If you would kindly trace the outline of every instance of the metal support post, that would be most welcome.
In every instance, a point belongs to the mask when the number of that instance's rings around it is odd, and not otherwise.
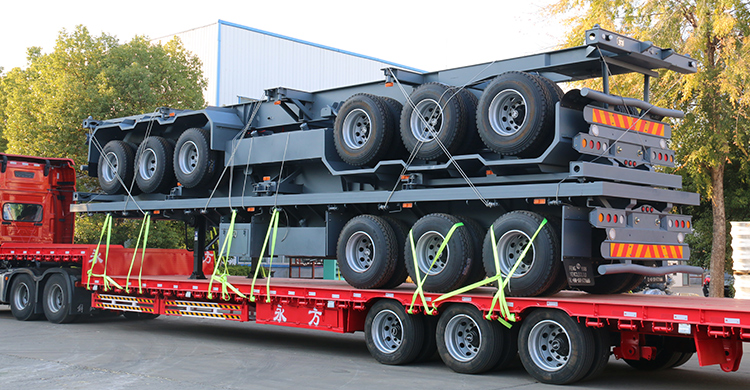
[[[207,279],[203,271],[203,261],[205,253],[206,229],[206,218],[202,215],[197,215],[195,221],[195,230],[193,246],[194,260],[194,267],[193,272],[188,279]]]

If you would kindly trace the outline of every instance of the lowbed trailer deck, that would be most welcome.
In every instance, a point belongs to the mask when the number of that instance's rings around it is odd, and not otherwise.
[[[364,331],[368,347],[375,358],[385,364],[403,364],[425,354],[424,349],[437,348],[446,364],[456,371],[472,373],[507,364],[516,356],[506,356],[518,346],[523,364],[532,376],[545,383],[571,383],[598,373],[609,359],[611,345],[613,354],[637,368],[667,368],[685,363],[695,352],[701,366],[719,364],[724,371],[738,371],[744,341],[750,340],[750,306],[743,300],[681,296],[662,296],[638,294],[594,295],[576,291],[565,291],[549,297],[507,297],[507,306],[517,322],[509,329],[496,322],[500,312],[498,304],[492,304],[497,288],[482,287],[445,299],[438,299],[442,294],[424,293],[426,302],[437,311],[430,316],[410,283],[394,289],[356,290],[343,281],[304,279],[271,278],[267,289],[265,280],[237,276],[226,277],[227,288],[219,281],[189,279],[184,275],[142,275],[139,282],[136,270],[141,266],[137,259],[132,273],[102,275],[97,267],[89,279],[86,270],[80,285],[90,284],[93,308],[129,311],[150,316],[165,315],[210,318],[322,330],[340,333]],[[411,344],[414,349],[410,358],[393,358],[392,354]],[[183,269],[189,268],[190,256],[186,255],[174,264]],[[558,372],[545,370],[551,364],[565,363]],[[502,340],[492,340],[492,335],[502,335]],[[104,292],[105,278],[111,289]],[[539,331],[540,326],[549,328],[551,332]],[[502,352],[486,353],[499,347]],[[153,272],[147,264],[143,272]],[[414,312],[407,315],[413,301]],[[493,321],[483,321],[488,314]],[[115,283],[123,288],[112,288]]]

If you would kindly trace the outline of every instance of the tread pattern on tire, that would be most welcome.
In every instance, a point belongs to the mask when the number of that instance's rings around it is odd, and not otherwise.
[[[164,193],[170,190],[176,183],[173,164],[174,144],[165,138],[158,136],[151,136],[145,140],[139,147],[135,160],[135,165],[134,172],[138,186],[143,193]],[[165,161],[161,161],[152,177],[149,179],[142,177],[139,172],[139,167],[141,156],[150,147],[155,153],[160,155],[157,157]]]
[[[364,93],[357,93],[346,100],[339,111],[334,124],[334,143],[338,154],[342,160],[354,166],[366,166],[373,165],[384,158],[390,152],[389,148],[398,129],[395,125],[395,119],[391,119],[391,110],[383,99],[375,95]],[[346,145],[344,138],[344,126],[347,115],[355,109],[363,110],[369,118],[370,122],[369,137],[366,144],[357,149],[353,149]]]
[[[342,229],[337,244],[337,261],[341,274],[347,282],[355,288],[366,289],[380,288],[390,280],[395,270],[397,255],[395,234],[389,224],[383,218],[372,215],[361,215],[351,219]],[[370,230],[373,247],[377,246],[373,260],[373,266],[363,272],[359,273],[349,267],[346,256],[346,246],[350,236],[361,229]]]
[[[97,172],[99,184],[104,192],[111,195],[126,193],[126,188],[130,188],[134,178],[135,150],[132,144],[122,141],[114,140],[108,142],[104,147],[98,161],[98,172]],[[118,165],[117,174],[120,178],[120,180],[107,181],[104,177],[102,170],[107,164],[106,155],[110,153],[114,153],[118,160]],[[133,189],[137,188],[133,185]]]

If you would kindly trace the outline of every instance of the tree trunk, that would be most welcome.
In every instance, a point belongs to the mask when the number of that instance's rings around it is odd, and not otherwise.
[[[710,274],[711,278],[709,296],[714,297],[724,297],[724,279],[726,251],[726,220],[723,183],[725,163],[723,162],[710,169],[712,185],[713,236],[711,253]]]

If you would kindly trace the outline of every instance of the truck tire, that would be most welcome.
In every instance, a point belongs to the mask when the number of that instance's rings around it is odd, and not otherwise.
[[[14,280],[11,287],[9,304],[13,315],[18,321],[27,321],[41,319],[42,313],[35,313],[37,298],[36,284],[31,276],[27,274],[19,274]]]
[[[588,328],[592,333],[594,340],[594,359],[591,367],[589,370],[580,380],[586,380],[598,376],[605,368],[609,361],[611,353],[611,338],[609,330],[605,328]]]
[[[662,370],[674,367],[680,360],[683,356],[683,353],[664,349],[659,349],[655,355],[653,360],[647,360],[643,359],[637,360],[622,359],[630,366],[638,370],[647,371],[655,371]]]
[[[547,223],[542,229],[506,287],[506,293],[511,296],[537,296],[547,291],[555,282],[561,269],[559,237],[551,223]],[[539,227],[544,218],[538,214],[527,211],[514,211],[505,214],[496,220],[492,226],[494,230],[497,243],[492,243],[490,232],[485,235],[483,250],[483,261],[486,273],[491,277],[497,275],[493,251],[493,245],[497,245],[500,271],[505,279],[533,235]]]
[[[595,342],[591,330],[579,323],[562,311],[540,309],[533,312],[522,322],[519,333],[519,355],[526,371],[534,378],[542,383],[563,385],[572,383],[579,380],[588,373],[593,363]]]
[[[400,303],[389,300],[380,300],[374,304],[367,314],[365,321],[365,337],[366,345],[372,356],[380,363],[392,365],[399,365],[411,363],[416,359],[422,349],[424,342],[424,331],[423,317],[419,315],[410,315],[405,312],[404,308]]]
[[[670,367],[672,368],[676,368],[681,366],[685,364],[693,357],[694,353],[692,352],[683,352],[681,357]]]
[[[54,274],[49,278],[45,284],[43,294],[43,308],[45,316],[49,322],[59,324],[73,322],[78,316],[75,314],[70,314],[70,306],[71,298],[68,283],[64,276],[60,274]]]
[[[393,131],[393,136],[390,143],[388,152],[384,159],[394,159],[407,161],[410,153],[406,150],[402,141],[399,135],[400,117],[404,106],[397,100],[389,97],[381,96],[377,97],[381,99],[388,109],[389,118],[388,119],[389,126]]]
[[[504,354],[504,349],[509,347],[503,344],[506,339],[502,325],[497,322],[486,320],[475,306],[459,304],[450,306],[447,310],[440,315],[437,328],[437,346],[439,354],[444,363],[455,372],[470,374],[479,374],[495,368]]]
[[[497,77],[487,86],[478,102],[476,117],[479,136],[487,147],[500,154],[525,157],[538,156],[541,152],[541,146],[548,142],[552,129],[548,125],[554,121],[550,118],[554,113],[549,110],[551,98],[547,89],[536,77],[524,72],[511,71],[502,74]]]
[[[456,89],[440,83],[428,83],[420,86],[413,91],[409,98],[413,104],[407,104],[403,106],[400,125],[401,138],[406,148],[410,153],[418,148],[415,154],[417,159],[424,160],[444,160],[448,158],[443,150],[434,139],[435,135],[452,155],[456,153],[464,141],[466,118],[467,114],[464,110],[461,98],[459,97]],[[430,132],[427,123],[431,125],[436,135]]]
[[[431,361],[439,359],[439,355],[437,349],[437,344],[436,337],[438,318],[437,316],[427,315],[422,316],[422,321],[424,325],[424,336],[423,345],[420,351],[414,361],[415,363]]]
[[[191,128],[182,133],[178,139],[174,150],[173,163],[173,168],[177,181],[183,186],[187,188],[192,188],[201,187],[209,184],[215,177],[220,168],[218,153],[210,149],[209,135],[209,131],[199,128]]]
[[[408,273],[406,268],[403,251],[405,246],[408,229],[405,223],[390,216],[384,216],[382,217],[388,224],[394,233],[396,240],[396,245],[395,249],[397,254],[394,272],[390,279],[385,282],[382,288],[387,289],[391,289],[399,286],[405,282],[408,277]]]
[[[470,274],[473,262],[479,261],[473,257],[474,251],[471,238],[467,230],[459,228],[455,230],[439,259],[432,265],[434,257],[443,241],[454,224],[459,223],[459,219],[451,215],[435,213],[427,215],[419,219],[412,227],[418,269],[415,269],[415,263],[410,241],[405,244],[405,262],[410,277],[415,282],[427,275],[423,287],[425,291],[434,292],[448,292],[463,286]]]
[[[136,181],[140,189],[145,193],[164,193],[170,190],[175,184],[173,165],[174,146],[165,138],[157,136],[151,136],[145,140],[143,144],[138,148],[138,153],[136,157],[135,168]]]
[[[465,283],[470,284],[475,283],[481,280],[485,279],[486,275],[483,264],[479,261],[482,257],[483,238],[486,232],[479,223],[472,219],[461,215],[454,216],[459,219],[464,225],[473,242],[474,251],[472,257],[475,261],[472,262],[472,266],[470,272],[470,274]]]
[[[460,88],[457,96],[461,99],[463,109],[465,113],[464,118],[465,122],[463,126],[465,129],[465,133],[464,140],[457,151],[457,154],[474,154],[479,152],[484,146],[477,132],[476,113],[478,103],[478,99],[476,95],[464,88]]]
[[[595,278],[593,286],[583,286],[577,287],[583,291],[592,294],[618,294],[627,292],[638,286],[643,280],[645,276],[634,274],[612,274],[608,275],[602,275]]]
[[[133,182],[134,168],[134,157],[135,153],[134,148],[131,144],[122,141],[114,140],[107,143],[104,147],[98,161],[97,174],[100,186],[105,193],[112,195],[126,193],[126,188],[129,188]]]
[[[355,166],[366,166],[373,165],[383,159],[390,152],[389,147],[397,129],[391,126],[393,121],[389,121],[390,112],[385,102],[376,96],[368,94],[356,94],[347,99],[339,111],[334,124],[334,142],[337,152],[343,161]]]
[[[337,247],[337,262],[342,276],[352,287],[364,289],[381,288],[391,278],[395,271],[397,255],[396,242],[396,236],[387,222],[379,217],[371,215],[361,215],[351,219],[343,228],[339,236]]]

